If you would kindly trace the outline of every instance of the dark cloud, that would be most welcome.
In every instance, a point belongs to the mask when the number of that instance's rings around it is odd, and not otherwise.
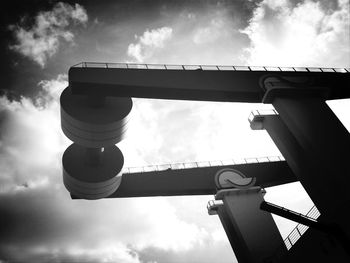
[[[50,9],[53,4],[51,1],[40,0],[26,1],[15,0],[11,1],[7,1],[0,10],[0,55],[1,59],[0,68],[1,73],[0,76],[0,80],[2,87],[6,87],[8,89],[14,89],[14,85],[18,82],[18,73],[22,73],[32,66],[31,64],[28,65],[24,64],[19,70],[18,66],[21,60],[21,56],[16,54],[8,48],[10,43],[14,42],[13,33],[8,29],[9,25],[18,23],[20,21],[25,17],[29,18],[33,18],[38,11]],[[27,75],[25,79],[30,78]],[[24,78],[21,78],[22,83]]]
[[[12,245],[22,247],[26,247],[32,244],[51,245],[56,243],[60,243],[66,240],[59,240],[64,238],[72,229],[61,227],[59,223],[64,223],[65,219],[68,215],[65,213],[60,213],[55,199],[55,197],[50,188],[29,189],[19,190],[16,194],[4,195],[1,196],[0,207],[1,215],[2,213],[0,232],[2,244]],[[75,226],[79,229],[79,223]]]
[[[0,89],[0,97],[3,97],[9,100],[10,101],[19,101],[21,98],[20,94],[17,92],[12,90],[6,89]]]
[[[9,25],[9,29],[13,32],[15,39],[15,43],[9,46],[10,49],[32,60],[43,68],[45,67],[47,60],[57,53],[60,45],[60,41],[64,41],[74,43],[74,34],[67,28],[72,24],[84,24],[89,20],[85,9],[80,5],[76,4],[73,6],[65,3],[59,2],[49,11],[40,11],[34,18],[34,20],[28,27],[26,19],[22,19],[18,24],[13,25]]]

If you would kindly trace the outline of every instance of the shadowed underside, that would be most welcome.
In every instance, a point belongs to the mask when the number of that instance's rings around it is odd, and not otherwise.
[[[215,183],[215,174],[220,170],[224,168],[232,168],[241,172],[247,177],[256,177],[256,185],[263,187],[268,187],[280,185],[297,181],[297,179],[290,169],[288,165],[285,161],[278,161],[274,162],[254,163],[223,166],[202,167],[185,169],[157,171],[122,174],[122,181],[116,192],[109,196],[109,198],[124,197],[160,196],[198,195],[208,195],[215,194],[217,190]]]
[[[265,91],[259,86],[265,78],[270,77],[297,78],[301,81],[307,82],[309,86],[330,89],[327,99],[337,99],[350,98],[350,69],[316,68],[299,68],[261,67],[208,66],[155,65],[137,64],[105,63],[88,63],[84,62],[70,68],[69,73],[69,84],[75,94],[94,94],[110,96],[166,99],[212,101],[245,102],[257,103],[261,102]]]

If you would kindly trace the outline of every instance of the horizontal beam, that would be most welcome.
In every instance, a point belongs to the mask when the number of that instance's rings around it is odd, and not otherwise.
[[[205,167],[194,168],[174,170],[157,171],[137,173],[123,174],[121,184],[115,193],[106,198],[138,197],[157,196],[171,196],[194,195],[208,195],[215,194],[217,191],[214,178],[216,173],[223,168],[232,168],[241,172],[248,177],[256,177],[256,185],[263,187],[269,187],[298,181],[285,161],[276,161],[278,162],[255,163],[234,165]]]
[[[103,68],[83,67],[72,67],[69,71],[69,84],[72,88],[73,93],[78,94],[94,94],[110,96],[163,99],[186,100],[213,101],[246,102],[257,103],[261,102],[265,91],[260,87],[260,83],[266,76],[290,77],[307,78],[309,83],[314,87],[324,87],[330,89],[330,94],[328,99],[335,99],[350,98],[350,89],[346,88],[350,85],[350,72],[298,72],[266,71],[245,71],[193,70],[140,69]]]

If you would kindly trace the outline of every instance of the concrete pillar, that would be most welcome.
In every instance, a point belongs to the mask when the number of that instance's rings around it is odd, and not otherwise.
[[[268,133],[284,157],[286,161],[294,173],[298,178],[312,200],[322,215],[328,210],[327,202],[328,197],[331,193],[329,187],[324,187],[318,186],[318,181],[315,182],[309,179],[313,177],[309,175],[313,173],[319,174],[317,166],[309,162],[304,151],[296,139],[285,124],[282,121],[279,115],[262,115],[262,126]]]
[[[248,245],[243,242],[242,241],[242,237],[238,231],[237,230],[237,226],[235,226],[225,209],[224,205],[222,205],[218,207],[217,212],[218,215],[229,241],[235,255],[239,263],[252,262],[252,259],[251,259],[249,250],[247,246]]]
[[[275,135],[279,136],[281,143],[291,154],[291,159],[285,156],[288,163],[296,162],[297,170],[300,170],[296,174],[311,198],[315,203],[326,220],[337,223],[349,237],[350,235],[350,215],[347,211],[350,198],[348,191],[350,183],[349,148],[350,150],[350,137],[348,132],[322,98],[293,98],[277,97],[273,99],[273,105],[279,113],[280,119],[286,127],[282,128],[282,123],[275,127]]]
[[[219,207],[218,214],[226,232],[239,263],[252,263],[263,262],[275,254],[278,249],[286,249],[284,243],[276,225],[270,213],[260,210],[260,204],[264,200],[263,196],[265,192],[259,187],[253,187],[248,189],[231,189],[218,191],[216,198],[217,199],[223,200],[223,207]]]

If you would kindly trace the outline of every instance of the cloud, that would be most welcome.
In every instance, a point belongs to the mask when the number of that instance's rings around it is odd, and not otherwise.
[[[59,161],[54,157],[63,149],[62,144],[69,141],[65,139],[60,131],[59,121],[59,107],[58,100],[59,94],[58,90],[62,91],[67,85],[67,75],[59,75],[58,78],[51,81],[44,81],[40,82],[41,92],[34,100],[26,97],[21,97],[20,100],[10,100],[5,96],[0,97],[0,114],[3,116],[1,126],[2,130],[0,140],[1,141],[0,178],[1,186],[0,193],[11,192],[14,190],[24,190],[22,186],[25,184],[30,188],[44,186],[48,184],[51,171],[59,168]]]
[[[196,44],[211,43],[216,41],[219,37],[223,37],[227,32],[225,30],[224,25],[225,27],[224,21],[220,18],[216,19],[212,19],[209,24],[208,26],[199,28],[194,32],[193,41]]]
[[[297,66],[315,66],[342,67],[350,65],[349,59],[350,55],[349,51],[350,39],[349,1],[339,0],[336,7],[325,9],[321,2],[305,0],[297,4],[292,4],[289,0],[282,1],[266,0],[261,2],[255,10],[254,14],[250,21],[249,25],[241,32],[247,35],[251,42],[250,46],[246,48],[244,57],[247,64],[254,65]]]
[[[172,35],[170,41],[167,41],[162,48],[153,48],[143,45],[140,40],[142,33],[132,43],[127,45],[129,58],[136,62],[180,64],[204,64],[223,65],[242,64],[238,58],[242,48],[247,46],[249,42],[247,35],[241,33],[237,30],[246,26],[248,20],[251,16],[255,2],[241,1],[227,1],[195,3],[186,3],[187,8],[172,8],[168,6],[164,16],[157,19],[157,24],[163,24],[172,29]],[[129,28],[134,26],[132,24],[128,24]],[[138,31],[138,26],[134,29]],[[151,32],[153,30],[146,30]]]
[[[119,144],[125,156],[125,162],[129,165],[135,164],[140,166],[145,165],[181,162],[224,160],[235,158],[279,155],[280,153],[265,131],[260,132],[251,130],[247,119],[251,111],[257,108],[271,108],[271,105],[232,103],[184,101],[134,99],[134,104],[127,138]],[[139,135],[142,129],[142,136]]]
[[[163,48],[166,42],[172,38],[173,29],[169,27],[161,27],[163,28],[152,29],[150,32],[148,29],[144,32],[142,36],[135,35],[135,39],[137,40],[137,43],[131,43],[128,47],[127,54],[138,62],[142,62],[146,59],[150,58],[157,49]]]
[[[149,247],[145,249],[141,250],[135,249],[139,257],[142,262],[157,262],[161,263],[163,262],[172,263],[187,262],[185,263],[210,262],[237,262],[237,261],[231,247],[228,242],[225,235],[225,242],[221,242],[217,243],[213,242],[209,242],[204,246],[196,246],[193,250],[183,251],[169,251],[161,249],[154,247]],[[217,259],[219,254],[219,260]]]
[[[61,40],[65,41],[69,43],[74,43],[74,35],[71,31],[67,29],[71,24],[80,24],[84,25],[88,20],[88,16],[85,9],[81,5],[77,4],[74,6],[60,2],[55,5],[51,11],[42,11],[37,14],[34,20],[34,24],[28,28],[24,23],[25,17],[19,25],[10,25],[9,28],[14,34],[15,39],[17,43],[9,46],[11,49],[32,60],[37,63],[42,67],[44,67],[48,59],[57,53]]]
[[[69,195],[62,182],[61,159],[63,151],[71,142],[61,133],[59,111],[59,95],[67,85],[67,75],[59,75],[54,79],[40,81],[38,85],[39,91],[38,96],[34,98],[21,97],[17,100],[10,100],[3,95],[0,99],[0,118],[1,122],[0,149],[0,260],[22,262],[70,261],[91,262],[147,262],[140,259],[137,251],[152,247],[167,253],[194,251],[197,247],[202,247],[213,239],[204,226],[190,221],[178,212],[179,202],[169,198],[108,199],[97,201],[71,200]],[[136,128],[146,132],[148,120],[142,120]],[[203,212],[203,216],[207,217],[205,204],[197,208]],[[213,228],[221,228],[218,221]]]
[[[137,263],[146,262],[140,260],[138,253],[121,243],[116,243],[112,244],[106,244],[102,247],[95,248],[67,247],[65,249],[57,248],[50,248],[46,246],[41,246],[35,245],[28,247],[24,247],[20,248],[16,247],[7,247],[7,251],[1,250],[3,256],[11,254],[11,256],[4,257],[5,261],[0,261],[1,262],[33,262],[37,263],[52,262],[75,262],[94,263],[92,262],[110,263],[114,262]],[[5,259],[11,259],[8,261]]]

